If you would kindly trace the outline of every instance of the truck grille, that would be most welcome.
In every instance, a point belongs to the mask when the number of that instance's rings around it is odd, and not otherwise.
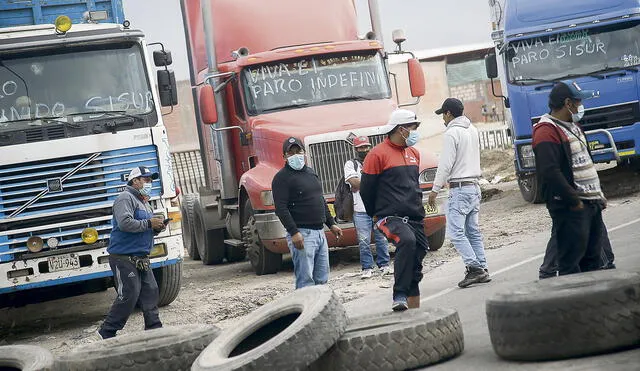
[[[345,140],[338,140],[328,142],[316,143],[309,145],[309,156],[311,165],[320,178],[324,195],[331,197],[333,196],[337,185],[344,175],[344,166],[346,162],[356,157],[355,151],[351,143]],[[381,134],[368,137],[373,147],[381,142],[385,139],[385,134]]]
[[[83,244],[80,235],[84,228],[91,227],[98,229],[101,239],[108,238],[111,228],[111,205],[124,186],[123,175],[128,174],[131,168],[144,165],[154,171],[158,171],[158,157],[155,145],[102,152],[98,154],[88,154],[27,163],[0,166],[0,262],[10,260],[6,252],[26,252],[26,240],[32,236],[37,236],[46,241],[50,236],[59,239],[59,249]],[[152,197],[160,195],[161,185],[159,180],[154,183]],[[82,163],[87,163],[71,176],[61,182],[63,177]],[[11,215],[34,199],[38,199],[13,217]],[[41,197],[37,198],[43,191],[49,191]]]
[[[606,129],[624,126],[628,126],[640,121],[640,104],[636,102],[594,109],[589,109],[585,111],[584,117],[580,122],[583,130],[588,131],[598,129]],[[538,122],[540,118],[535,118],[531,120],[533,124]]]

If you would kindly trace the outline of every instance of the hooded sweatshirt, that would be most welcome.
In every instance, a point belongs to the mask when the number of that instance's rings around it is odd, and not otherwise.
[[[466,116],[459,116],[454,119],[448,124],[444,134],[444,142],[443,151],[439,159],[439,163],[432,191],[437,192],[448,182],[453,182],[476,181],[481,177],[479,135],[476,128]]]

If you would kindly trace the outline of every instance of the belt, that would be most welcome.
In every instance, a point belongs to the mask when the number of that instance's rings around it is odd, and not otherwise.
[[[451,188],[455,188],[464,186],[477,185],[477,182],[469,181],[462,181],[460,182],[449,182],[449,187]]]

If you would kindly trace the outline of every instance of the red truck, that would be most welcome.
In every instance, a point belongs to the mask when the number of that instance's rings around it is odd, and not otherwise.
[[[206,185],[196,194],[184,194],[181,207],[184,245],[193,259],[200,259],[206,264],[240,261],[248,256],[257,275],[276,273],[281,266],[282,255],[288,253],[285,230],[275,214],[271,186],[274,175],[283,167],[282,142],[291,135],[303,139],[308,164],[319,174],[325,197],[332,208],[334,190],[343,175],[343,164],[356,156],[350,141],[356,136],[367,135],[375,146],[385,138],[379,131],[398,104],[394,101],[389,76],[386,53],[380,40],[377,2],[370,0],[373,31],[362,38],[358,37],[355,5],[352,0],[181,0],[200,145],[206,176]],[[423,202],[428,213],[423,224],[432,250],[440,249],[444,240],[446,195],[440,198],[437,209],[428,208],[426,199],[435,176],[438,161],[429,153],[422,153],[420,182],[424,193]],[[407,64],[412,96],[418,99],[424,94],[425,78],[418,60],[412,57]],[[346,236],[338,241],[331,233],[327,233],[330,248],[358,245],[355,230],[351,223],[341,223]],[[401,32],[393,35],[400,54],[403,37]]]

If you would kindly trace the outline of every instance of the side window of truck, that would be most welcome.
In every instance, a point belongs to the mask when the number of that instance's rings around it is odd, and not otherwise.
[[[233,99],[234,103],[236,116],[242,120],[245,121],[246,118],[245,113],[244,107],[242,101],[242,97],[239,86],[238,79],[235,79],[232,84],[233,95]]]

